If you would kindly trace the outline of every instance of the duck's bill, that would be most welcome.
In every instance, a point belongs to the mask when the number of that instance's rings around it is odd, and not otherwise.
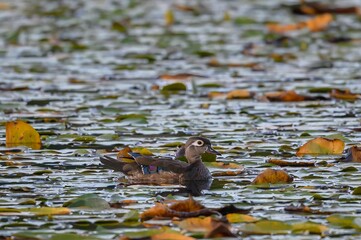
[[[220,153],[211,147],[207,147],[209,148],[205,151],[208,153],[209,153],[217,155],[221,155],[221,153]]]

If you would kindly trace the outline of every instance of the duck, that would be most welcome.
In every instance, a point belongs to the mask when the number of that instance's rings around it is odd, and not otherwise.
[[[180,147],[176,153],[175,158],[147,156],[133,152],[129,152],[129,155],[135,160],[132,162],[125,162],[111,157],[107,155],[100,156],[100,162],[108,168],[121,172],[126,175],[129,181],[135,183],[180,183],[180,184],[191,181],[204,181],[209,182],[212,178],[211,172],[209,170],[202,161],[202,154],[207,153],[218,155],[222,155],[213,148],[210,140],[204,137],[196,136],[191,136],[182,147]],[[182,157],[186,158],[187,162],[177,160]]]

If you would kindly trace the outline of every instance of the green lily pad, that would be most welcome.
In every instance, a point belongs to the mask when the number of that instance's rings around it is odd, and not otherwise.
[[[64,203],[63,205],[64,207],[75,208],[98,209],[96,210],[105,209],[110,209],[110,207],[109,203],[95,194],[86,194],[81,196]]]

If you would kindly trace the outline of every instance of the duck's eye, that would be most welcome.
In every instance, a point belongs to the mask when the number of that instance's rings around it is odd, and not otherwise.
[[[203,146],[204,142],[201,140],[197,140],[195,143],[196,146]]]

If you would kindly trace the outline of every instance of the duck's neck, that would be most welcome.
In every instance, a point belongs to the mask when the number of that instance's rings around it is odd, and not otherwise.
[[[192,154],[191,152],[187,151],[185,152],[185,156],[189,164],[191,164],[199,161],[201,162],[202,160],[201,155],[197,154]]]

